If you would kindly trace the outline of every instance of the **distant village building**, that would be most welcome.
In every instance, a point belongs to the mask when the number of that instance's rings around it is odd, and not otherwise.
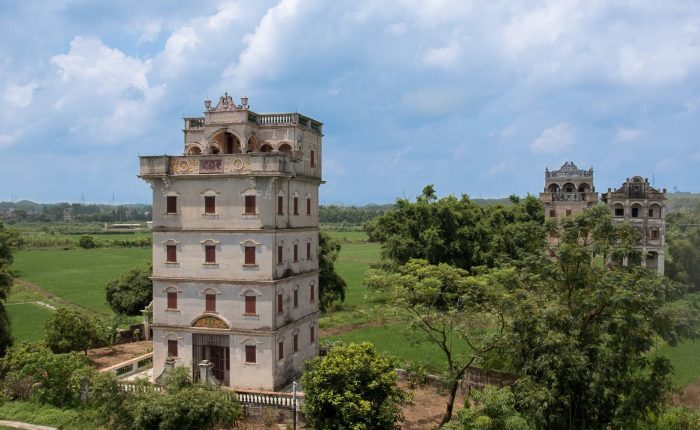
[[[627,221],[639,229],[642,235],[642,241],[638,248],[643,258],[643,264],[648,268],[664,274],[664,264],[665,222],[666,215],[665,196],[666,190],[659,191],[650,185],[648,179],[635,176],[626,180],[622,187],[614,191],[610,187],[601,200],[609,206],[615,222]],[[540,193],[540,201],[544,204],[545,217],[560,220],[565,217],[574,215],[598,203],[598,196],[593,183],[593,169],[581,170],[571,160],[563,164],[560,169],[552,171],[545,169],[545,185],[544,192]],[[551,243],[556,238],[550,238]]]
[[[225,386],[276,391],[300,375],[304,363],[318,354],[319,293],[318,284],[318,192],[322,179],[322,123],[297,113],[259,114],[249,109],[247,97],[237,104],[226,93],[213,108],[207,99],[203,117],[184,119],[184,156],[140,156],[140,177],[150,183],[153,190],[153,325],[154,376],[162,375],[167,356],[179,365],[191,367],[195,379],[200,378],[200,369],[211,365],[211,375]]]
[[[72,208],[68,207],[63,210],[63,221],[66,222],[72,222],[73,218],[73,215]]]
[[[640,230],[642,239],[638,249],[641,253],[644,265],[649,269],[656,270],[659,274],[664,274],[665,258],[664,247],[665,243],[666,195],[666,189],[658,190],[651,186],[648,179],[637,176],[627,178],[620,188],[614,191],[609,187],[607,193],[603,194],[602,199],[610,208],[615,222],[627,222]]]

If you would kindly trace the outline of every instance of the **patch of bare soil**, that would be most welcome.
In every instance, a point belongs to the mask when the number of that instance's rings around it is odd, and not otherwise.
[[[672,403],[675,405],[697,410],[700,409],[700,379],[692,384],[685,387],[680,393],[673,396],[672,399]]]
[[[98,369],[105,368],[120,363],[147,353],[152,351],[152,341],[148,340],[146,341],[133,342],[115,345],[108,347],[97,348],[88,350],[88,357]]]

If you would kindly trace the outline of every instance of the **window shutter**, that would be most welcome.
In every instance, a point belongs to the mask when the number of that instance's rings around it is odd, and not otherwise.
[[[178,345],[177,340],[168,340],[168,356],[173,357],[178,357]]]
[[[284,200],[283,196],[278,196],[277,201],[277,214],[279,215],[283,215],[284,213],[283,208]]]
[[[166,246],[167,254],[166,261],[169,262],[177,262],[177,254],[176,245],[168,245]]]
[[[298,203],[299,199],[296,195],[294,198],[293,207],[294,211],[294,215],[298,215],[299,214],[298,209]]]
[[[215,245],[206,245],[205,248],[205,262],[208,263],[215,263],[216,261],[216,249]]]
[[[551,217],[555,217],[556,215],[556,211],[554,210],[550,210],[549,212],[549,216]]]
[[[216,310],[216,295],[214,294],[206,294],[206,301],[205,310],[208,312],[215,312]]]
[[[295,308],[298,307],[298,290],[294,290],[293,293],[293,305]]]
[[[309,197],[307,197],[306,202],[306,213],[307,215],[311,215],[311,198]]]
[[[294,244],[293,247],[293,252],[294,262],[298,262],[298,244]]]
[[[250,315],[255,315],[256,313],[256,296],[245,296],[245,314]]]
[[[170,309],[177,309],[177,293],[175,292],[167,292],[167,308]]]
[[[277,311],[278,313],[282,313],[283,311],[283,294],[279,293],[277,296]]]
[[[215,207],[215,196],[206,196],[204,197],[205,201],[205,213],[209,214],[213,214],[216,212]]]
[[[167,202],[166,207],[167,205],[166,212],[169,213],[176,213],[177,211],[177,196],[167,196],[166,200]]]
[[[252,345],[246,345],[245,349],[246,351],[246,363],[256,363],[256,346]]]
[[[246,196],[245,197],[245,214],[255,214],[256,212],[256,196],[252,195],[248,195]]]
[[[310,167],[315,167],[315,152],[316,151],[312,150],[310,152]]]
[[[283,247],[282,245],[278,245],[277,250],[277,264],[282,264],[283,262]]]
[[[283,341],[280,341],[278,344],[278,359],[281,360],[284,358],[283,345]]]
[[[294,334],[293,339],[293,350],[294,352],[298,352],[298,334]]]
[[[255,263],[255,247],[253,246],[246,246],[245,249],[245,264],[250,265],[254,265]]]
[[[306,247],[306,258],[307,260],[311,260],[311,243],[309,242],[307,242]]]

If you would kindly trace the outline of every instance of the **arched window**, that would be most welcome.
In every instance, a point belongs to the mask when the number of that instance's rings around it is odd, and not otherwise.
[[[260,152],[267,153],[272,152],[272,148],[273,149],[271,145],[267,143],[264,143],[260,148]]]
[[[187,155],[201,155],[202,151],[200,147],[197,145],[191,145],[187,150]]]
[[[613,206],[613,215],[616,217],[624,217],[625,214],[624,207],[621,203],[615,203]]]
[[[251,135],[248,140],[248,143],[247,152],[253,152],[257,151],[258,143],[257,139],[255,135]]]
[[[553,183],[549,185],[548,190],[549,192],[554,193],[559,192],[559,185],[555,183]]]
[[[642,216],[641,211],[642,207],[640,204],[636,203],[631,206],[631,211],[630,216],[633,218],[638,218]]]
[[[292,147],[288,143],[284,143],[279,146],[278,151],[286,154],[291,155],[292,153]]]

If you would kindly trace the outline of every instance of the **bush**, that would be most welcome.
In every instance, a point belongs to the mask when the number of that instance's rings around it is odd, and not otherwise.
[[[129,271],[118,278],[108,283],[106,287],[106,299],[111,309],[118,314],[135,315],[140,315],[140,311],[144,309],[151,301],[153,296],[151,276],[153,267],[149,265],[143,268],[135,269]]]
[[[377,352],[372,344],[366,342],[359,344],[335,345],[324,358],[318,357],[308,364],[302,380],[305,396],[303,410],[308,424],[315,429],[343,429],[366,430],[398,429],[402,416],[400,407],[409,401],[408,395],[396,386],[398,376],[394,369],[395,365],[394,360],[388,356]]]
[[[100,245],[99,244],[95,238],[94,236],[86,235],[82,235],[79,240],[78,244],[81,248],[86,249],[91,249],[96,248]]]
[[[54,353],[64,353],[74,351],[85,351],[93,345],[98,338],[98,333],[94,320],[90,317],[80,312],[63,308],[59,308],[45,324],[46,335],[45,342]]]

